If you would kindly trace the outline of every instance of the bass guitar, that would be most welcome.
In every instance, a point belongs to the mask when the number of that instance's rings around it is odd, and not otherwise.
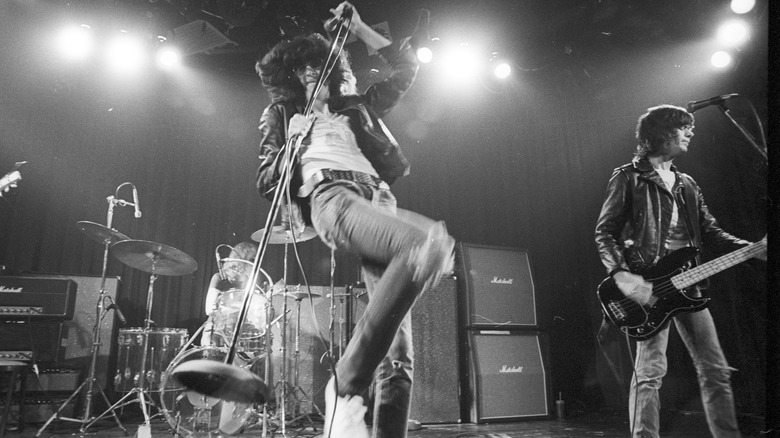
[[[623,294],[611,276],[602,281],[598,287],[597,293],[604,315],[625,334],[637,340],[645,340],[652,337],[663,328],[672,316],[681,312],[693,312],[704,309],[708,305],[709,298],[698,298],[686,296],[685,290],[709,277],[766,251],[767,244],[765,236],[762,240],[688,270],[689,262],[699,253],[699,249],[691,247],[682,248],[660,259],[656,265],[641,273],[645,280],[652,283],[652,295],[648,303],[642,305]]]

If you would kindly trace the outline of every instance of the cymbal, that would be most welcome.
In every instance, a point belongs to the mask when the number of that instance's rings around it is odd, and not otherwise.
[[[292,231],[287,229],[280,225],[272,227],[268,243],[271,244],[277,244],[292,243],[293,241]],[[312,227],[306,226],[302,232],[295,232],[296,242],[303,242],[312,239],[318,235]],[[265,227],[251,234],[251,239],[257,242],[261,242],[265,229]]]
[[[79,221],[77,224],[79,230],[86,234],[87,237],[100,243],[106,243],[108,240],[111,244],[124,240],[130,240],[130,238],[124,234],[116,230],[94,222],[88,221]]]
[[[219,398],[231,402],[262,404],[267,400],[268,387],[259,377],[247,370],[234,365],[203,359],[197,359],[185,362],[178,366],[172,371],[171,375],[187,388],[207,396]]]
[[[279,296],[284,295],[284,296],[298,300],[308,297],[309,295],[306,290],[301,290],[301,285],[290,286],[295,290],[289,292],[285,292],[286,289],[284,283],[284,279],[280,279],[272,288],[272,296]],[[313,292],[311,294],[311,298],[317,298],[323,295]]]
[[[308,292],[302,291],[295,291],[293,292],[288,292],[283,294],[284,296],[295,299],[296,300],[300,300],[305,298],[309,296]],[[316,298],[321,297],[321,295],[316,293],[311,293],[311,298]]]
[[[114,257],[129,266],[147,272],[160,275],[177,276],[190,274],[197,269],[197,262],[187,254],[173,247],[154,242],[141,240],[125,240],[114,243],[111,247]]]

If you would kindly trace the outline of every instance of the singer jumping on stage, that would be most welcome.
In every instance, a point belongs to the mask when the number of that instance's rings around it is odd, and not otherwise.
[[[378,366],[373,437],[405,438],[411,398],[413,352],[412,347],[410,309],[421,292],[452,270],[454,242],[443,224],[398,208],[388,185],[409,172],[409,165],[395,141],[379,118],[387,114],[411,86],[418,68],[413,49],[414,38],[392,44],[364,23],[352,5],[344,1],[333,12],[338,20],[348,24],[352,32],[369,47],[376,49],[393,70],[390,77],[369,87],[364,94],[358,94],[346,53],[341,53],[335,67],[314,100],[313,113],[307,118],[301,112],[312,94],[330,50],[328,41],[316,34],[279,43],[257,63],[257,70],[274,103],[264,110],[260,124],[262,136],[260,151],[262,162],[257,173],[257,186],[261,194],[270,199],[278,182],[282,163],[280,151],[290,137],[304,136],[303,147],[296,158],[291,188],[294,205],[282,205],[283,222],[290,222],[294,230],[303,229],[296,219],[308,220],[330,248],[346,250],[360,257],[369,296],[369,303],[326,389],[325,437],[344,438],[368,438],[362,394],[367,390]]]

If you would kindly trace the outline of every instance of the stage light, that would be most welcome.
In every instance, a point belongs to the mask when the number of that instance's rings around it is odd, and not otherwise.
[[[743,14],[748,12],[754,8],[755,4],[755,0],[731,0],[731,10],[735,13],[739,14]]]
[[[426,9],[421,9],[418,17],[418,21],[414,31],[412,34],[413,47],[417,47],[416,53],[418,61],[422,63],[430,63],[433,58],[433,52],[431,48],[430,27],[430,12]]]
[[[71,26],[64,29],[60,34],[57,43],[63,56],[71,60],[80,60],[84,59],[92,52],[93,46],[93,39],[92,30],[86,25]]]
[[[505,79],[511,75],[512,69],[509,63],[503,62],[499,62],[494,68],[494,74],[497,78],[501,79]]]
[[[719,42],[730,47],[735,47],[745,42],[748,38],[748,29],[744,22],[737,20],[731,20],[721,25],[717,31],[717,37]]]
[[[717,51],[712,55],[711,60],[712,65],[717,68],[724,68],[730,65],[732,61],[732,56],[728,52],[722,51]]]
[[[431,62],[433,58],[433,52],[431,48],[427,46],[421,46],[416,53],[418,61],[426,64]]]
[[[166,70],[172,70],[177,68],[181,66],[181,55],[180,51],[176,48],[172,46],[161,46],[157,51],[156,57],[156,61],[159,68]]]
[[[143,42],[139,39],[134,37],[126,32],[123,31],[111,40],[107,47],[107,57],[109,65],[112,70],[124,73],[129,73],[137,71],[144,63],[146,51]]]
[[[480,67],[485,63],[481,62],[477,51],[467,44],[463,43],[448,49],[442,56],[442,62],[443,72],[448,79],[456,81],[466,81],[476,78]]]

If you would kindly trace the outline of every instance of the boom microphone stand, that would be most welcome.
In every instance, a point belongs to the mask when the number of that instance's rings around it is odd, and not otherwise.
[[[282,158],[280,177],[276,186],[264,229],[253,264],[253,271],[248,282],[241,308],[237,317],[236,325],[223,366],[217,366],[213,361],[201,360],[192,360],[178,366],[172,373],[184,386],[205,395],[242,402],[265,402],[267,389],[264,383],[256,381],[250,371],[233,366],[241,327],[248,311],[250,298],[269,244],[274,222],[278,215],[284,195],[290,200],[289,188],[295,158],[300,150],[304,137],[301,135],[288,139],[280,154]],[[344,26],[340,26],[339,32],[303,113],[309,121],[303,132],[308,132],[313,123],[311,115],[316,98],[325,82],[329,73],[338,61],[338,54],[346,41],[351,18]],[[292,229],[292,239],[297,241],[296,230]],[[264,420],[263,438],[267,433]]]
[[[111,228],[113,217],[113,210],[116,205],[136,207],[136,217],[140,217],[140,212],[137,208],[137,203],[131,203],[117,198],[119,189],[126,185],[133,185],[129,181],[117,186],[114,196],[107,197],[108,204],[107,221],[106,228],[91,222],[83,221],[79,223],[80,229],[90,237],[96,240],[102,240],[104,247],[100,290],[95,311],[95,324],[92,331],[91,357],[88,377],[69,397],[36,433],[36,437],[40,436],[50,423],[55,419],[80,423],[79,436],[85,436],[88,427],[95,421],[92,412],[93,393],[99,392],[108,407],[112,405],[96,378],[97,359],[101,343],[100,339],[102,322],[109,310],[114,309],[118,317],[124,325],[126,320],[111,296],[107,294],[105,289],[106,283],[109,248],[114,242],[130,239],[127,236]],[[76,418],[60,417],[60,412],[84,389],[86,389],[84,413],[80,419]],[[117,425],[126,434],[127,430],[122,424],[113,409],[109,409]],[[134,196],[137,201],[137,195],[133,186]]]

